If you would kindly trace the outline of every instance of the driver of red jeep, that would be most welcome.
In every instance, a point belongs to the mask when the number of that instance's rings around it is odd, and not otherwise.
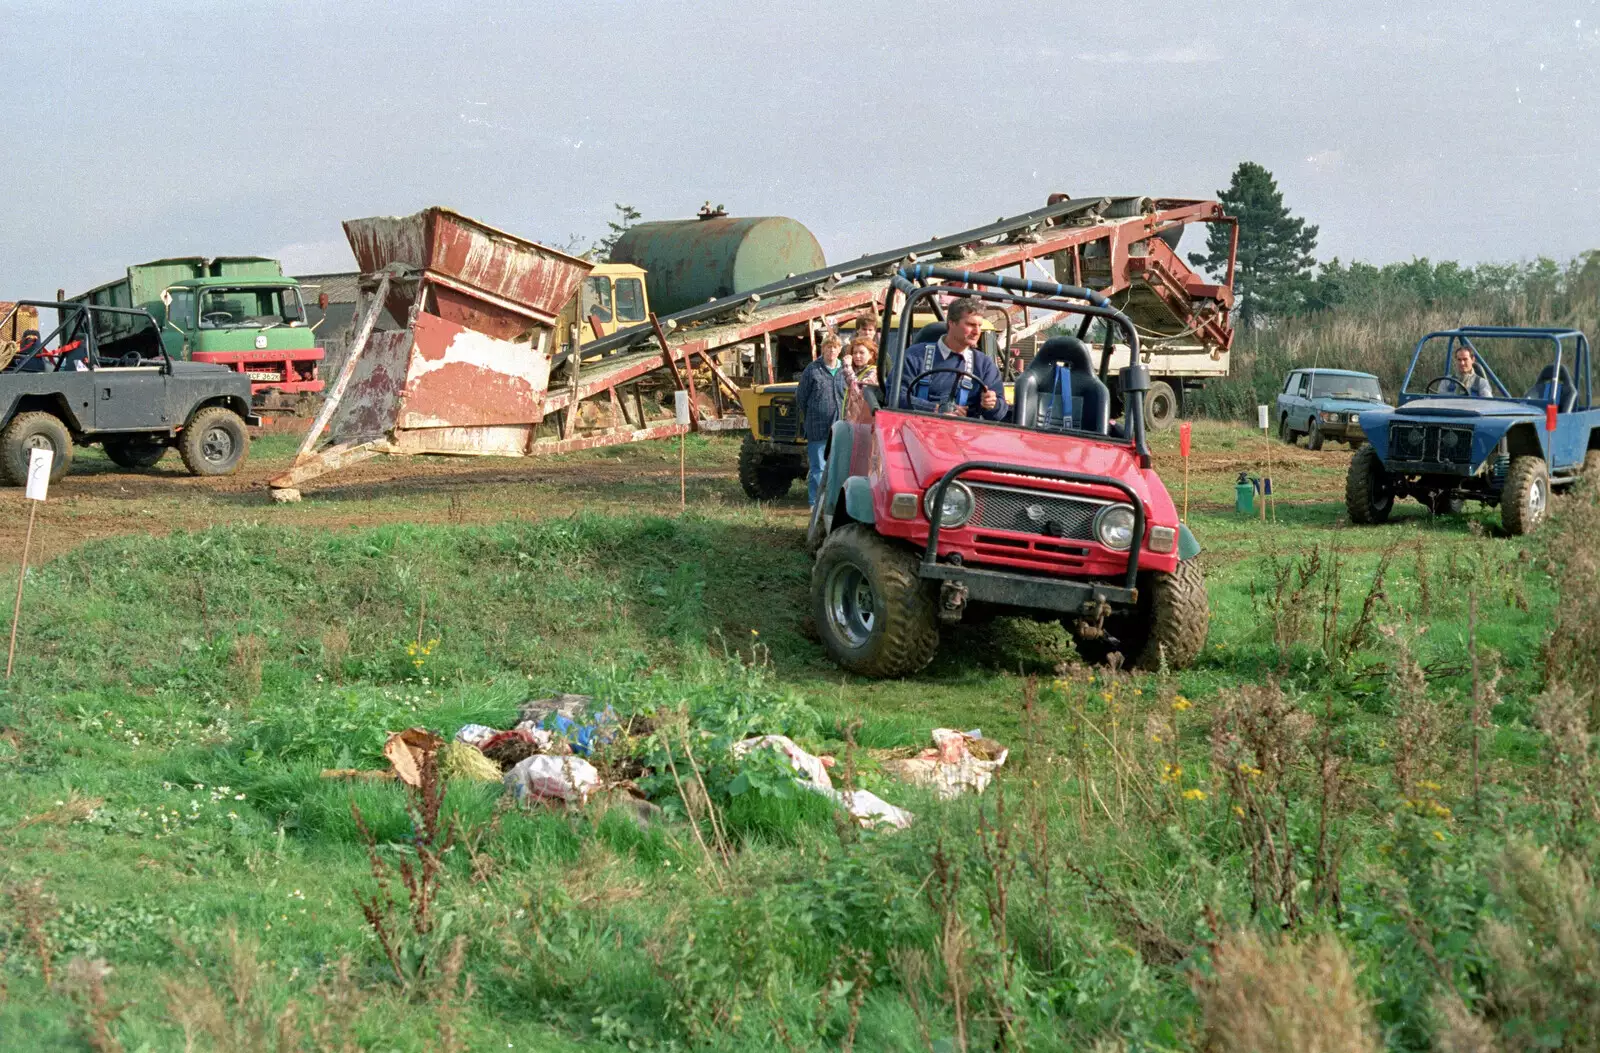
[[[951,302],[946,311],[948,331],[936,341],[915,344],[906,350],[903,376],[902,403],[921,410],[976,417],[996,421],[1004,419],[1008,409],[1003,393],[1003,384],[997,365],[977,347],[982,331],[981,305],[977,299],[966,298]]]

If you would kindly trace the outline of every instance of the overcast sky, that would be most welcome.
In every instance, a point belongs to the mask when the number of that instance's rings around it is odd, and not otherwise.
[[[1383,262],[1423,256],[1471,261],[1566,257],[1600,246],[1600,10],[1595,0],[1421,3],[1205,3],[1147,0],[1128,16],[1103,3],[662,2],[480,4],[425,2],[16,4],[0,0],[0,111],[7,119],[0,179],[0,298],[78,293],[139,261],[171,255],[271,254],[295,272],[352,268],[338,221],[444,204],[525,236],[558,244],[603,233],[613,202],[631,202],[649,218],[687,218],[708,197],[736,215],[789,215],[808,225],[835,261],[945,233],[1041,206],[1050,192],[1213,196],[1240,160],[1258,161],[1275,174],[1291,209],[1322,227],[1318,255]]]

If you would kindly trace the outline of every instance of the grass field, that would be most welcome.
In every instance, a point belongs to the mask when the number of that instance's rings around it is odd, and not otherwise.
[[[1078,665],[1061,628],[1011,620],[948,632],[936,663],[913,680],[871,683],[840,674],[809,635],[803,501],[751,506],[732,481],[736,441],[695,440],[688,512],[680,515],[672,448],[650,444],[529,466],[479,463],[433,492],[395,467],[277,509],[256,489],[184,500],[187,482],[140,494],[154,513],[115,524],[120,476],[69,477],[57,524],[75,507],[88,525],[29,573],[16,673],[0,703],[0,1049],[661,1049],[1594,1049],[1600,1041],[1600,895],[1591,879],[1600,821],[1588,691],[1600,673],[1594,500],[1571,497],[1531,543],[1497,536],[1497,512],[1434,521],[1413,503],[1381,529],[1341,527],[1344,453],[1278,449],[1276,524],[1232,513],[1233,475],[1260,463],[1259,436],[1214,423],[1197,427],[1190,523],[1202,542],[1213,618],[1206,654],[1192,670],[1137,678]],[[509,727],[519,702],[559,691],[590,693],[651,730],[599,758],[603,772],[635,775],[664,813],[642,826],[623,808],[508,810],[495,783],[450,780],[441,806],[412,807],[397,784],[323,779],[324,768],[382,768],[386,733],[419,724],[448,735],[467,721]],[[729,743],[774,732],[841,760],[834,773],[917,814],[905,832],[859,831],[758,756],[741,771]],[[979,728],[1014,751],[985,795],[943,802],[878,770],[889,751],[923,747],[932,727]],[[1175,492],[1182,476],[1172,434],[1158,436],[1158,465]],[[407,904],[403,864],[433,897],[426,912]],[[357,899],[379,895],[372,912],[392,936],[387,954]],[[255,452],[265,471],[292,447],[273,438]]]

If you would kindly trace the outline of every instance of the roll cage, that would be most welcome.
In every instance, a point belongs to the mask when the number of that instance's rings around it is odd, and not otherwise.
[[[1139,362],[1139,336],[1130,319],[1094,290],[1043,281],[922,264],[901,268],[892,279],[884,302],[882,331],[895,337],[885,342],[893,356],[893,369],[878,371],[883,407],[900,412],[926,414],[908,402],[902,405],[906,351],[911,344],[913,314],[919,302],[927,301],[936,317],[944,317],[935,297],[943,294],[1085,316],[1077,335],[1082,339],[1094,317],[1108,322],[1097,375],[1104,383],[1115,344],[1114,330],[1120,330],[1130,351],[1131,366],[1123,370],[1122,390],[1129,394],[1149,389],[1148,371]],[[1139,397],[1124,399],[1130,426],[1127,437],[1143,469],[1151,466]],[[1068,428],[1060,433],[1103,441],[1111,438],[1104,434]],[[1024,427],[1014,421],[992,421],[974,417],[972,422],[1004,427]],[[895,297],[898,292],[905,300],[896,317]]]
[[[1465,346],[1471,353],[1478,367],[1504,399],[1542,405],[1551,399],[1539,399],[1513,393],[1500,378],[1472,339],[1515,339],[1549,341],[1553,346],[1552,377],[1559,378],[1562,372],[1565,347],[1571,342],[1572,348],[1570,377],[1577,395],[1576,409],[1593,406],[1590,356],[1587,338],[1581,331],[1555,327],[1469,326],[1432,332],[1419,339],[1396,401],[1400,406],[1411,400],[1433,397],[1457,397],[1452,393],[1429,394],[1410,391],[1411,383],[1430,341],[1445,340],[1443,359],[1444,375],[1448,374],[1457,348]]]
[[[35,339],[25,352],[20,350],[14,359],[4,367],[6,372],[27,371],[26,364],[41,358],[57,360],[51,369],[31,371],[60,371],[68,355],[81,348],[85,353],[85,363],[90,370],[109,366],[100,354],[138,335],[140,319],[148,324],[152,354],[140,354],[141,359],[157,360],[165,364],[168,359],[160,339],[160,329],[150,312],[142,309],[93,305],[77,302],[17,301],[0,321],[3,326],[22,306],[57,311],[57,325],[46,333],[41,329],[33,334]],[[97,320],[105,316],[124,319],[125,332],[120,327],[109,334],[103,334]],[[54,350],[49,349],[52,341],[61,341]],[[140,348],[130,346],[130,352]]]

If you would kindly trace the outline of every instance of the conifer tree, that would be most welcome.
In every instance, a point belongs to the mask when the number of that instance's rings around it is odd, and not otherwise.
[[[1239,218],[1239,239],[1235,279],[1238,319],[1247,328],[1259,324],[1262,318],[1293,313],[1299,306],[1312,271],[1318,228],[1291,214],[1271,173],[1261,166],[1249,161],[1238,164],[1228,189],[1217,193],[1228,214]],[[1190,253],[1190,262],[1218,276],[1226,272],[1231,231],[1225,225],[1214,224],[1209,227],[1206,253]]]

